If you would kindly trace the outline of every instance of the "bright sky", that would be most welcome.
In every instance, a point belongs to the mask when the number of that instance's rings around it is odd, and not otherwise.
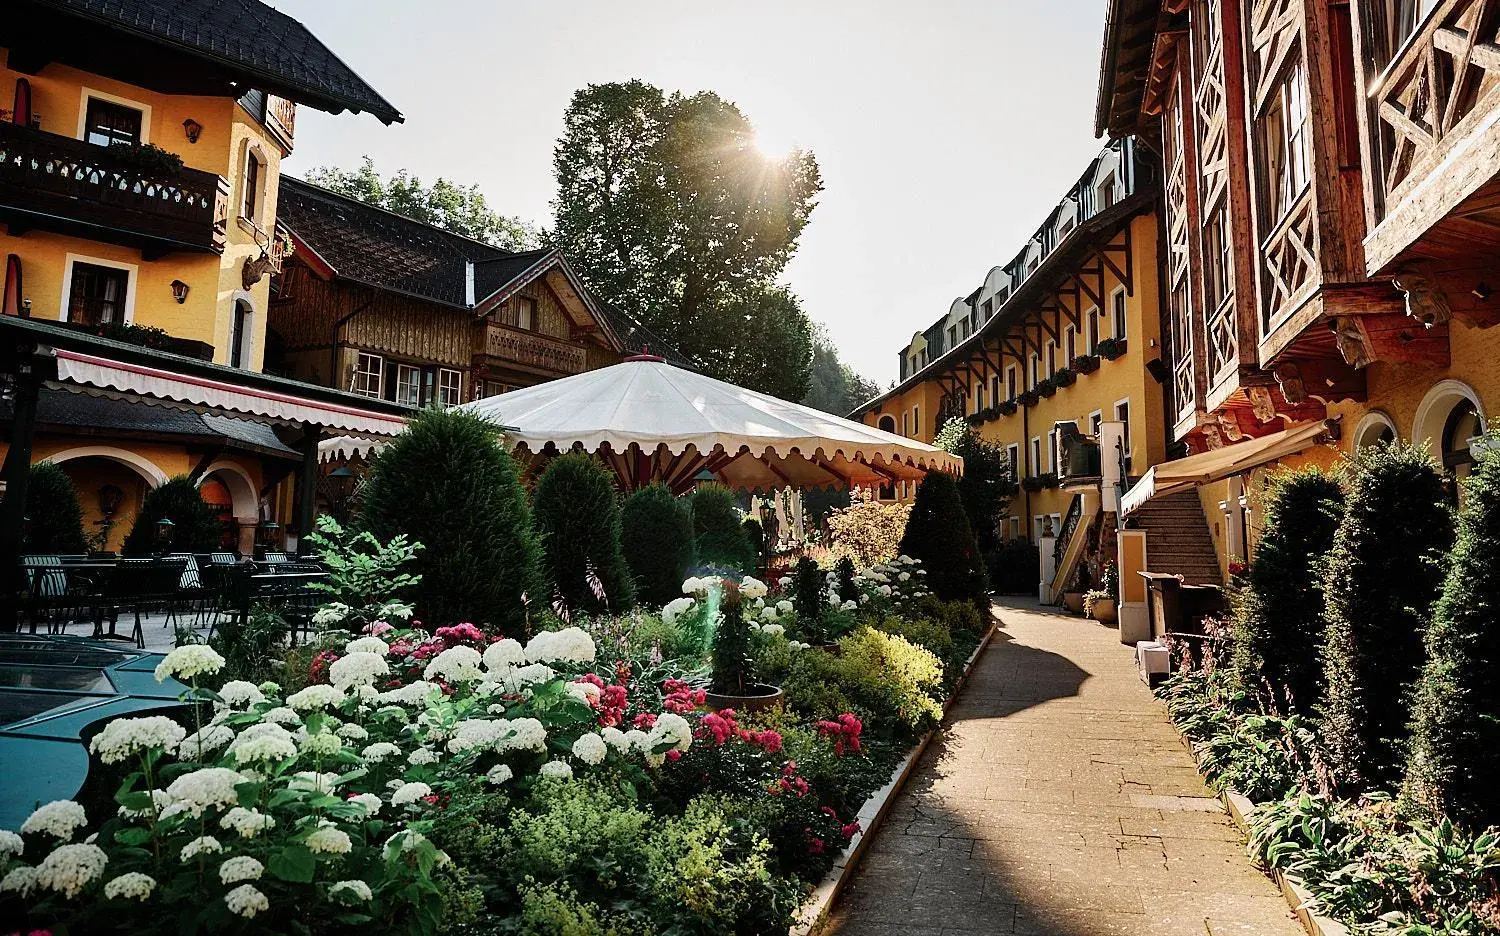
[[[632,0],[275,0],[276,7],[299,19],[407,116],[405,124],[387,128],[368,115],[329,116],[303,107],[298,114],[297,147],[287,169],[298,176],[315,165],[355,166],[368,153],[386,174],[404,167],[429,181],[439,175],[480,186],[493,209],[544,223],[550,219],[552,149],[571,93],[586,84],[639,77],[669,90],[712,90],[739,105],[771,147],[799,144],[817,154],[826,188],[783,279],[801,296],[809,316],[827,325],[846,360],[883,385],[897,375],[897,352],[914,332],[943,315],[953,299],[977,288],[989,268],[1012,258],[1101,146],[1091,133],[1105,0],[976,0],[914,3],[885,0]]]

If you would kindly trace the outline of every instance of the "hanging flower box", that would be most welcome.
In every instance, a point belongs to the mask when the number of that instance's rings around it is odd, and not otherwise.
[[[1065,388],[1074,384],[1077,379],[1076,375],[1072,370],[1067,367],[1062,367],[1052,376],[1051,381],[1056,388]]]
[[[1057,386],[1050,377],[1038,382],[1036,390],[1041,396],[1050,398],[1056,393]]]
[[[983,422],[989,422],[997,420],[1001,416],[998,405],[987,407],[980,412]]]
[[[1107,338],[1099,342],[1097,349],[1098,355],[1105,359],[1114,360],[1125,354],[1127,349],[1127,343],[1125,339]]]
[[[1035,406],[1041,398],[1039,393],[1034,389],[1030,389],[1022,392],[1017,398],[1021,405],[1028,407]]]
[[[967,425],[971,427],[977,427],[985,421],[982,413],[975,413],[964,416],[964,420]]]
[[[1097,370],[1100,364],[1100,358],[1094,355],[1079,355],[1070,362],[1070,366],[1073,371],[1079,374],[1087,374]]]
[[[1042,479],[1038,476],[1029,476],[1021,480],[1021,485],[1027,492],[1034,493],[1040,492],[1043,488]]]
[[[1018,410],[1019,406],[1016,399],[1010,399],[999,404],[996,408],[1000,416],[1007,416],[1012,415]]]
[[[1043,488],[1051,489],[1059,487],[1060,483],[1060,479],[1058,473],[1050,472],[1037,476],[1037,479]]]

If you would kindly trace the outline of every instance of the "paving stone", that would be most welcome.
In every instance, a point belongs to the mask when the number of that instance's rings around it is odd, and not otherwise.
[[[1300,932],[1271,881],[1250,865],[1241,838],[1197,773],[1190,755],[1137,675],[1129,649],[1119,646],[1117,632],[1009,599],[999,609],[1003,632],[979,659],[962,695],[873,840],[822,932],[844,936],[961,936],[967,934],[1074,936],[1295,936]]]

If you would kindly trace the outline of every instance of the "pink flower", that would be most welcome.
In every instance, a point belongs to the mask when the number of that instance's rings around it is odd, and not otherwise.
[[[854,821],[841,827],[841,834],[846,840],[851,838],[861,830],[861,825],[858,821]]]

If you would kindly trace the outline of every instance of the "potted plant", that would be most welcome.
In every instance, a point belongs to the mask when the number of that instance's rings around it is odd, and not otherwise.
[[[1106,338],[1098,343],[1097,352],[1103,359],[1114,360],[1125,354],[1127,349],[1127,343],[1125,339]]]
[[[1117,618],[1116,602],[1113,594],[1102,589],[1087,591],[1083,597],[1083,608],[1086,616],[1103,624],[1113,624]]]
[[[1052,383],[1058,388],[1065,388],[1075,383],[1077,378],[1075,374],[1072,370],[1065,366],[1061,368],[1055,373],[1051,379]]]
[[[1022,488],[1031,493],[1037,493],[1043,489],[1042,479],[1038,476],[1029,476],[1022,479],[1020,483]]]
[[[984,422],[984,417],[982,412],[976,412],[976,413],[965,415],[964,422],[971,427],[977,427]]]
[[[1054,472],[1049,472],[1038,475],[1037,478],[1040,482],[1043,488],[1051,489],[1056,488],[1060,485],[1060,478],[1058,474]]]
[[[739,584],[725,579],[720,604],[721,619],[713,640],[711,688],[706,695],[706,703],[715,710],[756,711],[780,705],[783,697],[782,688],[754,682],[751,671],[752,660],[750,622],[746,619],[744,609],[744,593]]]
[[[1095,371],[1099,366],[1100,361],[1098,357],[1093,355],[1078,355],[1070,363],[1070,368],[1075,372],[1079,374],[1086,374]]]
[[[180,173],[183,168],[183,159],[178,155],[151,143],[129,143],[118,141],[109,145],[108,152],[122,162],[146,175],[171,178]]]
[[[1038,382],[1035,390],[1040,396],[1049,398],[1055,394],[1057,386],[1051,378],[1044,378]]]
[[[1039,401],[1041,397],[1037,390],[1033,389],[1029,389],[1024,391],[1019,395],[1018,399],[1021,404],[1027,407],[1035,406]]]
[[[1083,613],[1085,593],[1090,590],[1092,583],[1092,577],[1086,563],[1080,565],[1071,583],[1065,590],[1063,594],[1063,608],[1074,615]]]
[[[1007,416],[1012,415],[1018,410],[1019,406],[1016,399],[1009,399],[997,405],[996,409],[999,416]]]

